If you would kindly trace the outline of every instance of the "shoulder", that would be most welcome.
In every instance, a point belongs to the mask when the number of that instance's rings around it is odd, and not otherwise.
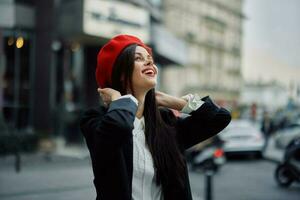
[[[84,123],[87,120],[91,118],[100,117],[101,117],[106,113],[108,109],[103,106],[99,106],[97,107],[93,107],[84,109],[81,114],[80,119],[80,123]]]
[[[109,108],[107,108],[103,106],[99,106],[95,107],[91,107],[84,109],[83,114],[94,113],[106,113],[108,109]]]

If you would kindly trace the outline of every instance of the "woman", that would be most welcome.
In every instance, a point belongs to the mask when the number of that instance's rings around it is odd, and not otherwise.
[[[97,60],[96,78],[99,86],[98,91],[105,105],[85,111],[81,119],[80,127],[85,137],[91,156],[94,175],[94,183],[97,193],[97,199],[106,200],[192,200],[186,165],[183,155],[184,150],[215,135],[228,125],[231,119],[228,111],[215,105],[208,96],[201,99],[195,95],[188,95],[181,98],[174,97],[161,92],[155,92],[158,71],[153,61],[151,49],[136,37],[128,35],[118,35],[110,40],[99,52]],[[170,109],[184,112],[191,115],[185,118],[176,117]]]

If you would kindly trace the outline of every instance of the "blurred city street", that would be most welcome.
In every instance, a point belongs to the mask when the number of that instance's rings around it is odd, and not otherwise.
[[[300,25],[300,0],[197,0],[191,1],[167,0],[0,0],[0,200],[90,200],[96,197],[89,151],[80,128],[80,121],[84,112],[89,108],[95,108],[102,104],[103,100],[97,91],[99,86],[95,78],[95,73],[98,68],[98,53],[110,39],[120,34],[136,36],[152,49],[151,57],[158,70],[155,90],[177,97],[193,94],[202,97],[209,96],[217,105],[226,109],[231,113],[231,123],[219,134],[197,144],[186,152],[192,191],[195,200],[205,200],[206,182],[205,172],[218,171],[213,177],[212,200],[300,200]],[[239,155],[230,159],[226,159],[228,154]],[[174,110],[179,115],[182,110]]]
[[[92,173],[89,158],[77,158],[58,156],[53,156],[51,161],[46,161],[41,153],[33,155],[27,155],[23,156],[23,165],[20,173],[16,173],[13,166],[14,162],[14,158],[10,156],[1,159],[0,174],[0,200],[6,200],[72,200],[95,199],[95,191],[92,182]],[[214,177],[214,188],[213,199],[228,200],[287,200],[298,200],[300,193],[300,185],[297,183],[286,189],[279,188],[274,180],[275,163],[270,162],[262,159],[254,159],[248,160],[235,158],[228,161]],[[205,181],[203,173],[190,171],[190,179],[194,200],[204,200]]]
[[[89,163],[89,159],[82,159],[59,156],[53,156],[51,161],[46,161],[43,155],[40,154],[36,155],[31,155],[23,156],[22,168],[20,173],[16,173],[14,169],[14,158],[11,156],[5,158],[1,158],[0,181],[1,179],[0,188],[0,200],[49,200],[53,199],[60,200],[67,200],[76,199],[80,200],[87,199],[95,199],[95,191],[92,184],[92,174],[91,167]]]

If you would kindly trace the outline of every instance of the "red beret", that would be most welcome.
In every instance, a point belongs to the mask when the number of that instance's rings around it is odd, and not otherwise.
[[[132,44],[136,44],[143,47],[151,54],[151,48],[145,45],[139,38],[129,35],[118,35],[114,37],[111,40],[103,46],[99,52],[97,58],[97,63],[96,74],[95,72],[97,82],[99,87],[102,88],[109,87],[107,86],[111,85],[111,80],[112,72],[115,61],[124,48]]]

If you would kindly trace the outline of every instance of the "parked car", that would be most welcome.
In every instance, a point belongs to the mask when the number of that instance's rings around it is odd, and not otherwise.
[[[224,152],[227,154],[234,154],[232,153],[239,154],[255,154],[259,156],[261,156],[263,149],[265,141],[263,135],[258,126],[247,120],[233,120],[220,134],[221,139],[225,142],[224,145]]]

